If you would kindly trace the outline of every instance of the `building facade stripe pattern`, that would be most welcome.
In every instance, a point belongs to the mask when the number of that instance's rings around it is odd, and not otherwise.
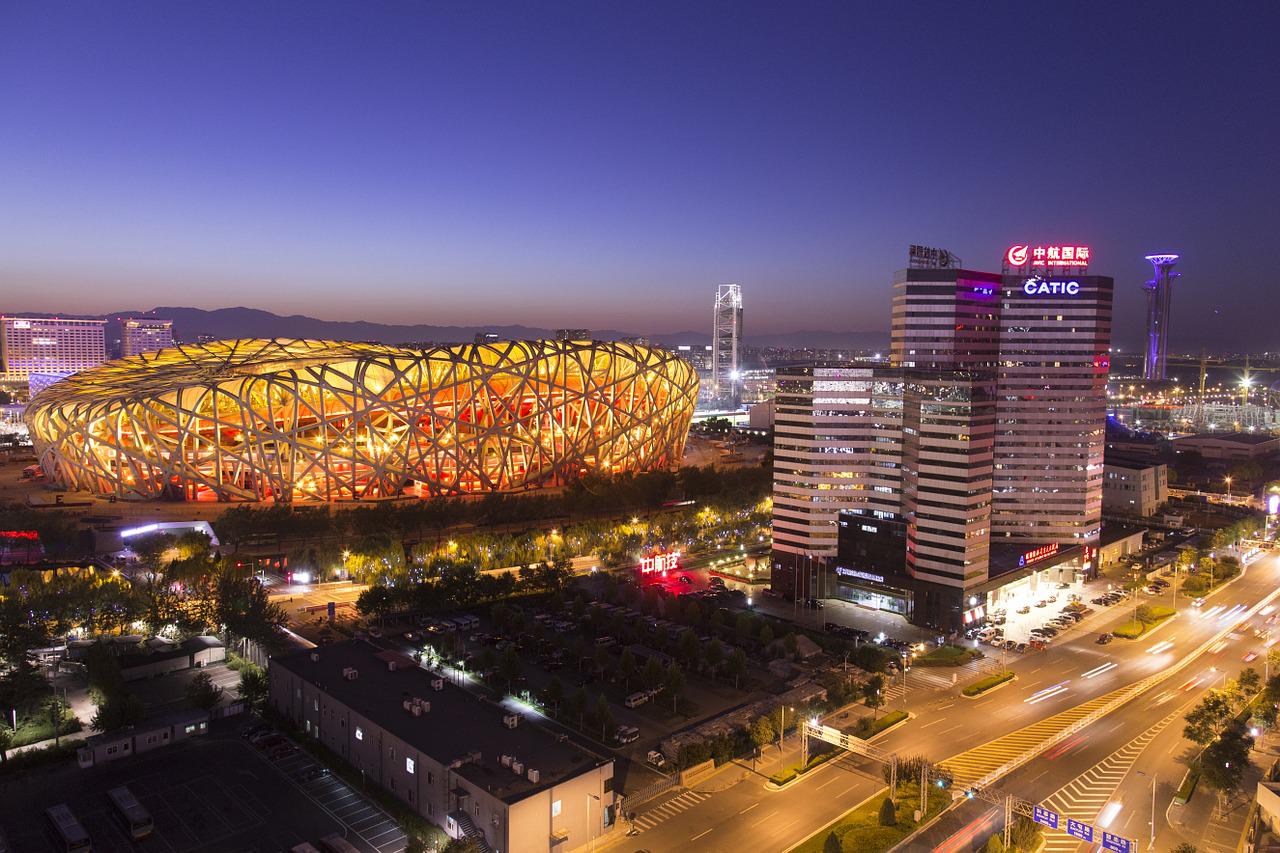
[[[697,374],[687,363],[665,350],[623,343],[537,340],[415,349],[373,344],[289,339],[250,339],[180,346],[113,361],[64,379],[37,395],[25,414],[44,472],[61,486],[108,496],[220,501],[265,500],[280,502],[372,499],[414,494],[424,497],[507,491],[565,483],[588,472],[608,474],[661,469],[680,463],[698,392]]]

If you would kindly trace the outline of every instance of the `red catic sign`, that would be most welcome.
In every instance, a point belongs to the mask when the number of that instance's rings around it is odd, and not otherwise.
[[[1012,268],[1042,267],[1046,268],[1061,267],[1085,267],[1090,263],[1091,251],[1089,246],[1043,245],[1033,246],[1026,244],[1017,244],[1008,248],[1005,260],[1007,265]]]
[[[642,557],[640,561],[640,572],[646,574],[672,571],[678,568],[680,552],[668,552]]]

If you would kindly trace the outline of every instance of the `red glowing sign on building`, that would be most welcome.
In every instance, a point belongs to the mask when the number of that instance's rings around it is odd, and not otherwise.
[[[1041,546],[1026,552],[1019,559],[1019,567],[1023,567],[1047,558],[1057,553],[1060,547],[1058,543],[1053,543]]]
[[[1087,267],[1091,257],[1090,247],[1070,245],[1040,245],[1018,244],[1010,247],[1006,252],[1005,263],[1010,268],[1026,268]]]
[[[678,569],[680,552],[668,552],[642,557],[640,561],[640,570],[642,574],[663,573]]]
[[[10,531],[0,531],[0,538],[9,539],[20,539],[34,541],[39,539],[39,535],[37,531],[25,530],[14,530]]]
[[[1094,358],[1094,369],[1100,372],[1105,372],[1109,371],[1110,365],[1110,358],[1108,354],[1097,354]]]

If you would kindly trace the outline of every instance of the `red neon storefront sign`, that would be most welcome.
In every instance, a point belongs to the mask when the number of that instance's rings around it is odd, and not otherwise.
[[[1016,244],[1009,247],[1006,253],[1005,263],[1011,268],[1040,267],[1085,267],[1090,263],[1091,249],[1087,246],[1065,245],[1044,245]]]
[[[640,561],[640,570],[642,574],[664,573],[678,569],[680,552],[668,552],[642,557]]]
[[[1023,567],[1047,558],[1057,553],[1060,547],[1058,543],[1050,543],[1025,552],[1019,559],[1019,567]]]
[[[23,530],[15,530],[11,531],[0,531],[0,538],[7,539],[21,539],[34,541],[39,539],[39,535],[37,531]]]

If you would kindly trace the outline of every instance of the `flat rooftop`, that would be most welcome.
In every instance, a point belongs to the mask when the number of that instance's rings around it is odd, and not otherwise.
[[[292,672],[444,766],[456,760],[464,761],[454,772],[509,804],[611,761],[589,751],[571,739],[542,728],[526,715],[514,729],[508,729],[502,719],[513,710],[475,695],[445,679],[443,689],[434,690],[431,680],[443,677],[425,669],[403,654],[387,651],[362,640],[352,640],[272,658],[269,664]],[[402,707],[405,696],[421,698],[431,703],[431,710],[416,717]],[[499,762],[503,754],[513,756],[525,765],[525,775],[517,775]],[[342,676],[344,668],[356,668],[359,678],[350,681]],[[528,769],[540,771],[539,783],[529,782]],[[480,752],[480,761],[466,761],[468,754]],[[388,668],[388,661],[397,662],[394,672]]]
[[[1232,432],[1214,432],[1212,433],[1200,433],[1188,436],[1184,436],[1174,439],[1175,443],[1179,441],[1198,440],[1210,439],[1248,445],[1256,445],[1279,440],[1280,437],[1266,433]]]

